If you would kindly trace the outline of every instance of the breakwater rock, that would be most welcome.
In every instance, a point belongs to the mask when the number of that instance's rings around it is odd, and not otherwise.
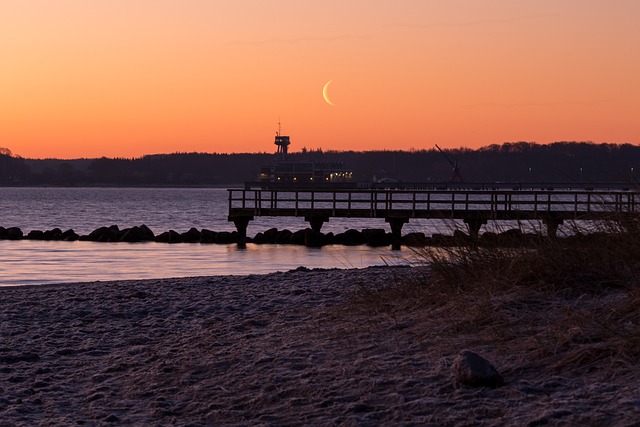
[[[192,228],[184,232],[171,230],[156,234],[144,224],[143,225],[120,229],[117,225],[99,227],[87,235],[79,235],[72,228],[64,231],[59,228],[47,230],[32,230],[25,234],[19,227],[0,227],[0,240],[84,241],[103,242],[126,242],[130,243],[143,242],[221,244],[238,243],[238,235],[236,231],[216,231]],[[324,233],[307,228],[295,231],[284,229],[271,228],[263,232],[259,232],[253,237],[247,237],[246,242],[258,244],[283,244],[302,245],[310,247],[320,247],[331,244],[350,246],[365,245],[373,247],[391,246],[393,236],[383,228],[372,228],[360,230],[350,229],[340,233]],[[444,247],[474,244],[486,247],[518,247],[538,244],[547,237],[541,234],[525,233],[516,229],[510,229],[500,233],[484,232],[476,242],[467,234],[460,230],[453,231],[452,235],[436,234],[429,236],[422,232],[410,232],[402,237],[402,244],[411,247],[422,247],[429,246]],[[578,235],[563,239],[575,239],[596,238],[598,233],[591,235]]]

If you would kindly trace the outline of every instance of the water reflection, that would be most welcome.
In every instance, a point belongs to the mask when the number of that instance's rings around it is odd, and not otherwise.
[[[403,263],[410,251],[393,252],[387,247],[383,248],[332,246],[317,248],[289,245],[259,245],[248,244],[246,249],[238,249],[236,245],[168,244],[150,242],[132,244],[120,243],[23,241],[0,241],[0,257],[3,267],[0,271],[0,286],[96,281],[125,280],[192,276],[263,274],[276,271],[286,271],[302,266],[310,268],[359,268],[390,263]]]

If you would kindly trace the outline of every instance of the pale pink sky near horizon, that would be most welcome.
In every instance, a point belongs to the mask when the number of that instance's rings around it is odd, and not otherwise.
[[[0,146],[28,158],[137,157],[146,154],[180,152],[274,152],[273,136],[281,120],[283,133],[291,135],[293,152],[305,147],[338,150],[360,150],[477,147],[508,141],[584,141],[640,144],[640,55],[636,54],[640,39],[640,1],[551,0],[415,0],[299,1],[112,0],[108,1],[35,0],[0,3]],[[321,90],[328,80],[332,106],[324,101]]]

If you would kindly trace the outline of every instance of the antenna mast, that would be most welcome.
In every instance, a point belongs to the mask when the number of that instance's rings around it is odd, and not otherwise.
[[[288,151],[288,145],[290,145],[290,137],[281,135],[281,124],[279,120],[278,125],[278,132],[277,130],[274,144],[278,146],[277,150],[277,154],[281,154],[282,158],[286,159]]]

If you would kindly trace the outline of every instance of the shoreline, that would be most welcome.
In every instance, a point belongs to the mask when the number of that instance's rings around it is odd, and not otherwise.
[[[579,374],[571,370],[555,370],[500,340],[491,339],[491,325],[475,325],[475,331],[455,330],[455,311],[427,304],[402,290],[400,284],[417,279],[421,271],[414,268],[385,266],[360,269],[300,269],[263,275],[203,277],[41,285],[0,288],[0,419],[12,425],[63,424],[292,425],[308,424],[383,425],[495,425],[584,424],[631,425],[640,415],[637,387],[640,377],[637,368],[599,366]],[[489,359],[505,377],[505,387],[473,389],[456,385],[451,374],[451,359],[468,347]]]

